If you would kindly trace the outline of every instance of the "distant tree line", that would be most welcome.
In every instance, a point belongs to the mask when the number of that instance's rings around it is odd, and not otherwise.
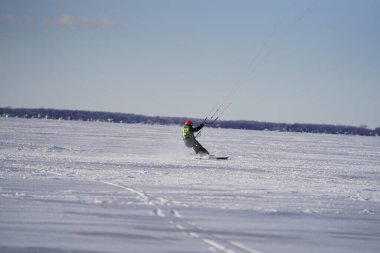
[[[148,124],[173,125],[183,125],[183,124],[187,118],[183,117],[166,117],[154,116],[156,117],[135,114],[119,113],[93,111],[73,110],[67,110],[49,109],[41,108],[37,109],[21,108],[13,108],[7,107],[5,108],[0,108],[0,117],[7,117],[30,118],[63,120],[86,121],[95,121],[117,123],[128,123],[133,124],[137,123]],[[298,123],[294,124],[251,121],[218,121],[208,127],[221,128],[257,130],[261,130],[287,132],[295,132],[318,133],[351,135],[372,136],[380,136],[380,127],[374,129],[370,129],[365,126],[358,127],[338,125],[314,124],[302,124]],[[204,120],[194,118],[194,122],[201,122]]]

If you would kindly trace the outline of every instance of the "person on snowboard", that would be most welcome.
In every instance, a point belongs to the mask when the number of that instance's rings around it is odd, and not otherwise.
[[[193,125],[192,121],[188,120],[187,120],[184,127],[182,132],[183,134],[183,138],[185,145],[189,148],[193,148],[196,154],[198,154],[201,156],[209,155],[209,153],[196,139],[194,133],[199,131],[203,128],[205,124],[203,123],[201,124],[197,127],[193,127]]]

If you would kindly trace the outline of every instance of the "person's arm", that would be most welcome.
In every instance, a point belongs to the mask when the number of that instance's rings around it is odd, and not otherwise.
[[[190,131],[193,132],[197,132],[203,128],[204,127],[204,123],[203,123],[197,127],[193,128],[190,128]]]

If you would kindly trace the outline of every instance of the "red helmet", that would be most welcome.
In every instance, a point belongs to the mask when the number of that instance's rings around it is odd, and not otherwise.
[[[187,120],[185,123],[186,126],[192,126],[193,124],[191,120]]]

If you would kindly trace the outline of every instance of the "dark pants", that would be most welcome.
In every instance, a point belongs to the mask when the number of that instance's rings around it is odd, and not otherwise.
[[[196,154],[207,154],[208,156],[209,152],[194,138],[184,138],[185,145],[189,148],[193,148]]]

